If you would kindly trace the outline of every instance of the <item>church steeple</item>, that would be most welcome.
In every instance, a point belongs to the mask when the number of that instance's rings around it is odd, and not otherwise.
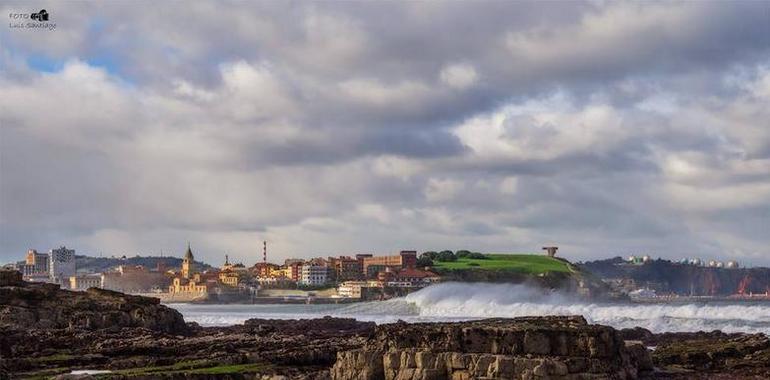
[[[187,250],[184,256],[182,266],[182,277],[190,279],[194,271],[194,258],[189,241],[188,242]]]

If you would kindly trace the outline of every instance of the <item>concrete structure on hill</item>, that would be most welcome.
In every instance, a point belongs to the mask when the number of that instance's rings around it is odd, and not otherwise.
[[[555,257],[558,247],[554,246],[547,246],[541,248],[546,251],[549,258],[550,257]]]

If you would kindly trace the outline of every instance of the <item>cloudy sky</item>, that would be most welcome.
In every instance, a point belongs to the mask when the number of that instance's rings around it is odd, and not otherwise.
[[[770,265],[770,2],[364,2],[153,2],[38,2],[0,3],[0,17],[46,9],[55,30],[12,28],[7,19],[0,27],[0,263],[21,259],[27,248],[45,250],[64,244],[91,255],[182,254],[188,240],[201,259],[218,264],[226,253],[250,265],[261,253],[261,240],[268,240],[271,260],[343,253],[386,253],[402,249],[470,249],[489,252],[537,252],[543,244],[558,244],[563,257],[580,260],[643,252],[662,257],[736,258],[745,263]]]

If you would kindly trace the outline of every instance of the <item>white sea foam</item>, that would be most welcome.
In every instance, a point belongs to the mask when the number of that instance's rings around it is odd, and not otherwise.
[[[709,331],[717,329],[727,332],[762,332],[770,334],[770,303],[647,304],[587,303],[567,296],[522,285],[506,284],[487,284],[445,283],[432,286],[404,297],[387,301],[337,305],[171,305],[181,311],[187,320],[195,321],[203,325],[226,325],[240,323],[249,318],[265,318],[286,319],[315,318],[328,315],[353,318],[380,323],[391,323],[401,319],[408,322],[465,320],[478,318],[559,315],[583,315],[589,322],[609,325],[617,328],[644,327],[654,332],[677,331]]]

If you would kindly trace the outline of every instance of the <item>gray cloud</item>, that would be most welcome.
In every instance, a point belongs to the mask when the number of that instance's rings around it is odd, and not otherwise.
[[[217,262],[224,251],[248,261],[257,242],[268,238],[277,258],[344,252],[458,248],[498,251],[528,251],[554,241],[575,259],[641,251],[668,258],[696,254],[766,263],[770,153],[770,35],[767,3],[500,3],[231,3],[197,2],[183,8],[174,3],[23,3],[3,3],[3,13],[45,6],[59,26],[52,33],[0,29],[0,241],[0,261],[16,260],[26,248],[67,244],[89,253],[173,252],[192,239],[205,259]]]

